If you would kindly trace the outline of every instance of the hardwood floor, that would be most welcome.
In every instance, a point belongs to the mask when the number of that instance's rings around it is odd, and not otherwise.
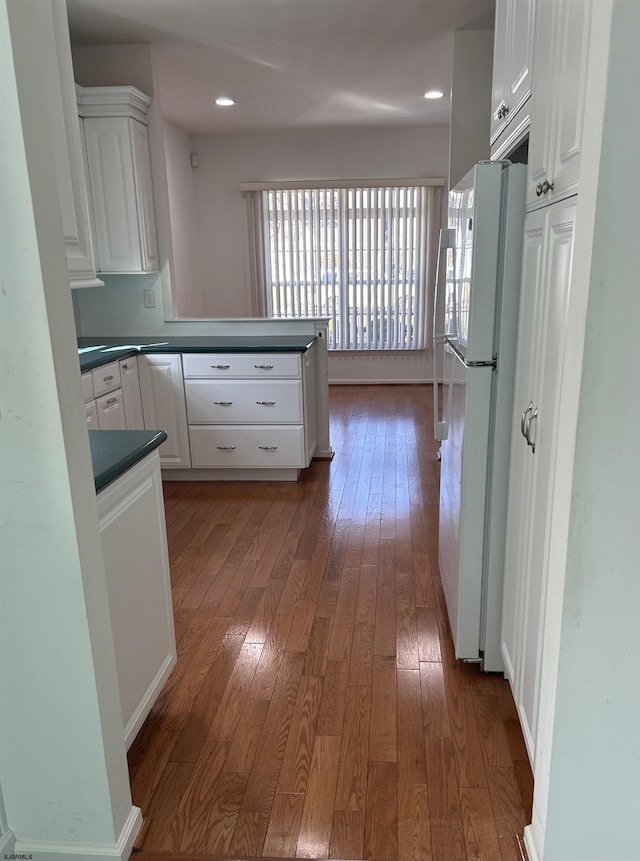
[[[331,437],[336,456],[332,462],[314,462],[297,483],[164,483],[179,659],[175,670],[129,753],[133,799],[146,817],[143,852],[404,861],[519,861],[515,838],[530,820],[532,778],[508,682],[455,661],[437,565],[438,491],[437,446],[432,437],[431,388],[426,386],[338,387],[331,389]]]

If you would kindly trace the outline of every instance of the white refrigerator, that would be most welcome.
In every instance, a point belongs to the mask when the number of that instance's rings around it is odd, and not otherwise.
[[[503,671],[500,640],[508,481],[525,200],[526,166],[507,162],[481,162],[449,193],[448,226],[441,231],[434,305],[434,432],[440,442],[441,477],[439,535],[439,564],[456,656],[461,660],[482,662],[484,671]]]

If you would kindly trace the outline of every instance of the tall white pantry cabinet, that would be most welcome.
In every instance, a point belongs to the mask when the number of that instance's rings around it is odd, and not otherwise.
[[[512,434],[503,609],[502,651],[535,777],[533,822],[524,833],[530,860],[546,858],[545,841],[553,756],[552,745],[556,703],[566,559],[572,501],[573,464],[575,449],[597,183],[587,181],[599,165],[607,63],[611,49],[608,34],[612,3],[607,0],[541,0],[536,7],[527,203],[524,235],[519,332]]]

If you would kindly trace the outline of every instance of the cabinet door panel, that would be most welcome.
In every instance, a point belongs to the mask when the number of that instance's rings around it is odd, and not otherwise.
[[[100,272],[129,272],[141,269],[141,263],[138,236],[134,178],[127,118],[85,118],[84,123],[88,162],[95,219]]]
[[[528,176],[526,200],[528,208],[549,204],[548,196],[538,196],[535,188],[549,176],[549,153],[552,130],[552,98],[554,82],[553,60],[554,56],[554,44],[557,37],[557,23],[558,5],[554,2],[541,2],[538,7],[536,18],[536,36],[535,65],[533,76],[532,114],[528,156]]]
[[[507,66],[507,94],[506,99],[509,110],[508,117],[514,115],[531,94],[532,82],[532,68],[535,18],[535,0],[517,0],[512,5],[512,10],[510,24],[510,49]]]
[[[533,473],[533,455],[521,431],[521,417],[534,397],[537,367],[537,345],[539,340],[535,324],[540,303],[540,285],[542,281],[544,258],[545,212],[535,212],[528,216],[525,223],[519,320],[510,465],[507,528],[506,533],[502,637],[502,653],[507,675],[512,685],[517,703],[520,680],[521,637],[523,603],[529,571],[528,559],[530,514]]]
[[[142,123],[129,119],[130,126],[137,194],[139,227],[142,262],[142,268],[148,271],[159,270],[153,189],[150,162],[148,130]]]
[[[544,305],[539,328],[542,334],[539,352],[539,381],[536,402],[538,414],[531,427],[531,437],[535,444],[534,467],[534,501],[531,512],[530,574],[522,626],[523,658],[521,669],[521,690],[519,708],[525,738],[531,745],[534,758],[537,732],[544,611],[548,578],[548,540],[553,509],[552,488],[555,467],[556,433],[560,401],[560,376],[562,365],[572,260],[575,213],[575,202],[557,204],[547,210],[548,221],[544,275],[541,285],[544,296]]]
[[[506,126],[506,118],[498,117],[498,112],[505,98],[505,82],[507,78],[507,64],[509,48],[509,36],[512,11],[511,3],[506,0],[498,0],[496,7],[492,88],[490,138],[492,144]]]
[[[158,354],[156,355],[140,356],[139,371],[145,428],[152,429],[165,430],[169,438],[159,448],[162,468],[187,468],[191,466],[181,356],[177,354]]]
[[[554,78],[555,100],[554,130],[548,180],[554,184],[552,200],[557,200],[575,193],[578,185],[580,159],[582,147],[582,128],[586,94],[586,70],[591,18],[591,4],[580,0],[565,0],[559,7],[558,37],[561,43],[557,45],[558,68]]]
[[[137,357],[130,357],[119,362],[126,423],[127,429],[144,429],[144,421],[137,361]]]

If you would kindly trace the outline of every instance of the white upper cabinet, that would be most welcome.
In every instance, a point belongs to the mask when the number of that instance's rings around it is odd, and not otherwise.
[[[490,141],[492,145],[502,135],[512,119],[530,97],[532,90],[532,65],[534,38],[534,25],[536,0],[497,0],[494,42],[494,58],[491,112]]]
[[[95,223],[98,264],[99,271],[105,273],[127,273],[159,271],[159,266],[146,113],[151,102],[148,96],[133,87],[102,87],[98,88],[79,88],[79,110],[84,119],[84,132],[86,141],[88,166]]]
[[[72,287],[102,286],[102,282],[96,278],[90,221],[90,213],[85,162],[77,111],[68,26],[64,2],[55,2],[45,7],[51,13],[51,49],[55,56],[52,63],[58,69],[58,77],[47,76],[47,93],[53,150],[70,282]]]
[[[529,209],[545,205],[577,193],[582,142],[582,129],[586,92],[586,74],[591,25],[592,3],[584,0],[556,0],[541,3],[538,14],[536,42],[536,64],[534,78],[533,114],[529,148],[529,175],[527,191],[527,205]]]

